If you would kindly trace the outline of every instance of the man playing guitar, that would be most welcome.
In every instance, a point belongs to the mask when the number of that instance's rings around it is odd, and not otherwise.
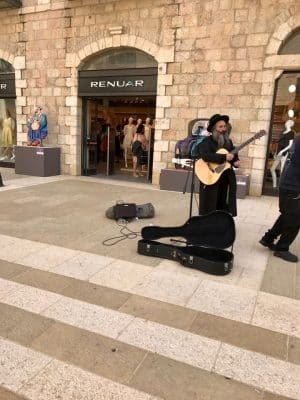
[[[207,185],[200,181],[199,192],[199,214],[203,215],[216,210],[228,211],[233,216],[237,216],[236,195],[236,179],[233,167],[239,167],[239,161],[238,156],[230,153],[235,148],[234,147],[232,142],[229,138],[227,125],[229,121],[229,117],[226,115],[215,114],[210,118],[207,130],[212,134],[207,137],[198,145],[197,152],[197,158],[201,158],[204,162],[208,163],[223,164],[230,161],[231,168],[226,169],[221,175],[216,183]],[[217,154],[217,150],[222,149],[226,149],[229,153],[225,154]]]

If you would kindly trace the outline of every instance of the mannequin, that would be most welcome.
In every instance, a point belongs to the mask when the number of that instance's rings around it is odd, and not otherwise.
[[[146,118],[145,126],[144,131],[145,137],[148,143],[149,144],[151,137],[151,128],[152,130],[151,118],[147,117],[149,118]]]
[[[45,113],[42,113],[42,107],[40,106],[36,106],[34,110],[34,113],[31,118],[29,118],[27,122],[28,132],[28,141],[27,145],[30,146],[37,146],[42,144],[42,140],[46,138],[48,134],[47,121],[47,117]],[[37,123],[37,126],[34,126],[33,123]]]
[[[5,115],[2,122],[2,136],[1,145],[4,149],[2,156],[0,159],[1,161],[10,159],[12,160],[14,159],[13,150],[13,140],[15,124],[14,120],[12,119],[8,110],[6,110]]]
[[[133,123],[133,119],[131,116],[128,121],[128,124],[124,126],[124,138],[123,143],[124,153],[125,167],[128,168],[127,157],[128,153],[128,149],[131,149],[133,138],[136,132],[136,127]]]
[[[141,162],[141,158],[146,148],[147,142],[146,144],[146,139],[144,133],[144,126],[145,125],[141,124],[137,126],[137,129],[133,139],[132,151],[133,153],[133,176],[135,177],[139,177],[141,172],[140,170]]]
[[[273,185],[274,188],[278,187],[277,186],[277,180],[276,169],[280,164],[281,173],[282,171],[285,163],[289,148],[292,146],[293,141],[294,137],[294,133],[291,129],[294,125],[294,121],[292,120],[287,120],[285,123],[285,130],[281,133],[278,141],[277,152],[277,153],[274,158],[274,161],[270,169],[272,177]]]

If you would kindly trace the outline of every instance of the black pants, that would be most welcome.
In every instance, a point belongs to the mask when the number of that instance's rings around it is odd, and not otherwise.
[[[280,189],[279,198],[280,215],[276,221],[271,229],[265,233],[263,239],[272,244],[279,236],[279,240],[276,244],[276,250],[281,251],[288,251],[291,244],[295,239],[299,231],[300,227],[300,198],[298,194],[291,191]]]
[[[236,193],[237,188],[236,183],[236,179],[234,171],[231,169],[229,169],[224,172],[216,183],[212,185],[205,185],[200,182],[199,189],[199,214],[204,215],[209,213],[213,211],[220,210],[229,212],[234,218],[237,214]]]

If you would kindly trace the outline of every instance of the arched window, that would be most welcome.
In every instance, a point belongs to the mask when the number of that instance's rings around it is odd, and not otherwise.
[[[11,64],[6,61],[2,59],[0,59],[0,74],[5,73],[9,73],[14,72],[14,69]]]
[[[102,70],[121,69],[142,68],[146,68],[157,67],[157,61],[151,56],[140,50],[132,48],[126,47],[122,47],[114,49],[110,49],[93,56],[89,59],[81,66],[80,70]]]
[[[282,44],[278,52],[279,55],[296,54],[300,54],[300,28],[298,28],[287,37]]]

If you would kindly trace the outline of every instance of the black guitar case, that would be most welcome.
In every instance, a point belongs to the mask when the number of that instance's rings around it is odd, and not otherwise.
[[[177,227],[170,227],[148,226],[143,228],[141,232],[142,238],[138,243],[138,253],[144,255],[157,257],[174,260],[187,267],[194,268],[210,274],[219,275],[225,275],[229,273],[233,266],[234,256],[232,252],[224,249],[232,247],[235,239],[235,226],[233,218],[229,213],[221,211],[216,211],[206,215],[191,217],[184,225]],[[186,239],[185,246],[179,246],[160,242],[156,239],[173,237]]]

